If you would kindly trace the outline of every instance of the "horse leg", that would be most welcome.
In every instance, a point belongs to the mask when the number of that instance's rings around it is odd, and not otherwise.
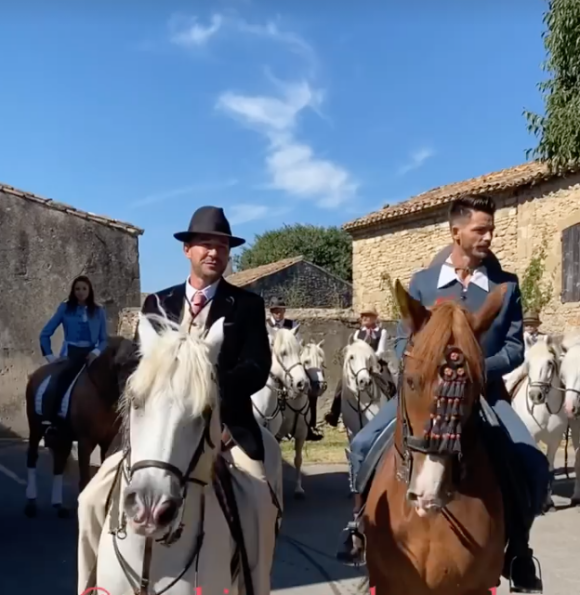
[[[580,506],[580,418],[577,418],[570,423],[570,428],[574,454],[575,454],[575,486],[571,501],[571,506]]]
[[[72,439],[63,437],[53,451],[53,470],[52,493],[51,501],[52,505],[56,510],[58,518],[69,518],[70,512],[67,508],[63,506],[63,476],[72,448]]]
[[[552,440],[547,445],[547,451],[546,455],[549,465],[549,469],[551,477],[549,487],[547,492],[546,501],[543,508],[543,512],[545,513],[555,509],[555,505],[552,496],[552,489],[554,478],[555,457],[559,446],[560,440],[552,437]]]
[[[27,479],[26,496],[27,502],[25,506],[24,512],[27,517],[32,518],[37,515],[37,472],[36,468],[39,454],[39,446],[43,433],[43,428],[40,423],[35,423],[32,420],[29,424],[29,439],[27,453]]]
[[[295,486],[294,495],[296,499],[302,499],[306,496],[301,482],[301,470],[303,459],[302,453],[305,440],[305,435],[304,437],[300,431],[300,436],[295,438],[295,455],[294,459],[295,473]],[[304,432],[306,434],[307,429],[305,420],[302,420],[305,425]]]
[[[78,440],[78,455],[79,477],[79,492],[82,492],[91,479],[90,462],[90,458],[95,445],[90,443],[86,440]],[[101,456],[103,454],[101,450]]]

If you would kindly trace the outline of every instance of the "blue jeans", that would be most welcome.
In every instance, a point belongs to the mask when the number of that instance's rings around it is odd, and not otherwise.
[[[493,410],[508,433],[514,448],[515,459],[523,465],[525,475],[530,486],[530,494],[532,498],[532,508],[536,516],[540,514],[547,495],[547,490],[551,480],[551,476],[547,459],[537,446],[522,420],[507,401],[499,400],[492,405]],[[391,424],[390,433],[394,432],[396,417],[398,398],[395,397],[382,406],[377,414],[354,438],[350,446],[350,457],[352,484],[356,486],[356,480],[361,467],[371,448],[381,433]]]

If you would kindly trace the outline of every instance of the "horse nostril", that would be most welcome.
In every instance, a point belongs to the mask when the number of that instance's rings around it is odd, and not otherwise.
[[[133,489],[129,489],[125,492],[124,501],[124,509],[128,517],[132,518],[134,522],[139,523],[144,521],[145,516],[144,512],[145,512],[140,500],[137,494],[137,491]]]
[[[417,501],[418,499],[418,497],[416,493],[410,490],[408,491],[407,492],[407,500],[411,502]]]
[[[166,500],[157,506],[153,515],[156,522],[159,526],[164,526],[172,522],[175,518],[179,509],[180,504],[180,500],[170,499]]]

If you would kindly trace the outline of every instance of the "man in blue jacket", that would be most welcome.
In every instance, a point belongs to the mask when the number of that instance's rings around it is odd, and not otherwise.
[[[546,458],[537,447],[527,429],[505,398],[506,392],[502,377],[519,366],[524,361],[524,351],[521,295],[517,276],[504,271],[490,251],[494,230],[495,204],[491,198],[481,196],[460,198],[452,203],[448,214],[453,245],[446,255],[430,266],[414,274],[409,285],[409,294],[428,308],[446,299],[458,300],[470,311],[475,312],[482,306],[490,291],[502,283],[508,284],[503,307],[481,342],[485,357],[487,381],[486,398],[504,428],[498,431],[486,423],[487,445],[499,476],[507,512],[509,545],[506,552],[504,576],[511,576],[515,592],[542,593],[542,582],[536,575],[534,561],[529,544],[529,533],[535,516],[540,515],[549,482],[549,470]],[[375,418],[356,435],[350,446],[351,486],[355,494],[355,520],[347,525],[345,543],[336,556],[345,563],[361,564],[363,551],[360,545],[360,530],[358,526],[365,490],[395,428],[398,398],[394,398],[383,406]],[[400,321],[395,344],[396,355],[400,361],[408,339],[404,326]],[[529,494],[523,484],[530,485]]]

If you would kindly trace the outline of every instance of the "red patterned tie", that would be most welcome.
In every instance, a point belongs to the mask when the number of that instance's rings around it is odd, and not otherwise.
[[[205,304],[207,300],[205,296],[201,291],[197,291],[194,296],[191,309],[192,317],[196,317],[202,309]]]

